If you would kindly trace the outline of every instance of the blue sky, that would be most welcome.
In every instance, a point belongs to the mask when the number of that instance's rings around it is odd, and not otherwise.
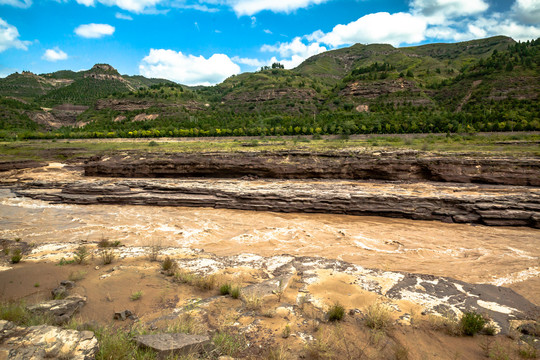
[[[279,60],[288,68],[292,68],[308,57],[329,50],[349,46],[355,43],[388,43],[398,47],[437,42],[454,42],[505,34],[519,40],[540,38],[540,0],[234,0],[0,0],[0,77],[16,71],[28,70],[39,74],[64,69],[78,70],[90,68],[94,63],[109,63],[124,74],[166,78],[188,85],[217,83],[234,74],[254,70]]]

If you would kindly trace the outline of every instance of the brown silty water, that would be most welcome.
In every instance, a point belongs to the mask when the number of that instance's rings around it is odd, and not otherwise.
[[[318,256],[343,260],[366,267],[446,276],[469,282],[486,283],[511,287],[531,301],[540,305],[540,230],[530,228],[477,226],[429,221],[324,214],[274,213],[223,209],[118,205],[73,205],[55,204],[15,196],[10,190],[0,189],[0,238],[12,239],[19,238],[34,244],[85,241],[98,241],[103,237],[119,241],[128,246],[141,246],[159,243],[164,246],[197,248],[220,255],[231,255],[250,253],[265,256],[284,254],[303,256]],[[57,173],[56,179],[81,178],[76,174]]]

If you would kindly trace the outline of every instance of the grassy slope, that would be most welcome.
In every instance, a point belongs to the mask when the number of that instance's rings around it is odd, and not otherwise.
[[[44,140],[40,141],[8,142],[0,142],[0,161],[14,161],[27,159],[52,161],[81,157],[88,157],[98,154],[114,153],[120,151],[156,152],[160,153],[191,152],[198,153],[202,152],[273,151],[294,150],[323,152],[328,151],[358,151],[377,152],[383,150],[411,149],[449,155],[456,154],[468,154],[482,156],[540,157],[540,134],[484,134],[460,136],[430,135],[403,135],[383,136],[379,135],[351,136],[348,140],[330,136],[317,140],[307,136],[301,137],[232,138],[204,139],[163,139],[156,142],[149,139],[120,140],[108,139],[57,141]]]

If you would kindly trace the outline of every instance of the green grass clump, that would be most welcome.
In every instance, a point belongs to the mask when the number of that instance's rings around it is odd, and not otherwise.
[[[240,352],[246,348],[246,340],[240,335],[224,331],[216,333],[212,340],[219,354],[233,357],[237,356]]]
[[[49,313],[36,313],[30,312],[27,308],[27,304],[23,301],[18,301],[16,302],[4,302],[0,303],[0,319],[10,321],[20,326],[34,326],[38,325],[47,324],[51,325],[54,324],[54,320],[53,316]]]
[[[12,251],[11,262],[14,264],[19,263],[23,257],[21,249],[20,249],[17,248]]]
[[[327,313],[328,321],[334,322],[335,321],[341,321],[343,318],[345,314],[345,308],[341,305],[339,303],[335,303],[335,304],[331,306]]]
[[[465,312],[461,318],[459,323],[461,331],[464,335],[468,336],[472,336],[478,333],[483,329],[486,324],[486,321],[483,316],[473,311]]]
[[[228,283],[221,285],[219,290],[221,295],[229,295],[231,291],[232,285]]]
[[[235,286],[230,288],[229,294],[230,294],[232,298],[236,299],[240,298],[241,292],[241,290],[239,286]]]
[[[97,360],[114,360],[121,359],[126,360],[130,359],[147,360],[156,359],[156,354],[153,350],[139,348],[127,331],[121,329],[105,328],[91,329],[98,340],[99,348],[95,358]]]
[[[137,291],[131,294],[130,299],[130,300],[134,301],[139,300],[141,299],[143,294],[142,290],[138,290],[140,291]]]
[[[385,329],[390,326],[392,321],[391,314],[391,310],[389,306],[380,302],[376,302],[368,307],[364,318],[366,326],[372,329],[379,330]]]

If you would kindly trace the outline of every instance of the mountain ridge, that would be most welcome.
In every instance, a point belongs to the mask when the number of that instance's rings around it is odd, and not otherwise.
[[[498,36],[489,38],[456,43],[430,44],[400,48],[385,44],[356,44],[350,47],[328,51],[311,57],[294,69],[286,70],[279,64],[256,71],[231,76],[215,86],[203,87],[189,87],[162,79],[148,79],[142,76],[121,75],[109,64],[97,64],[91,69],[78,72],[63,70],[47,74],[13,74],[0,81],[0,95],[19,98],[34,107],[50,108],[42,118],[60,117],[63,134],[111,133],[115,136],[141,136],[154,136],[182,134],[187,136],[234,135],[396,132],[536,130],[540,128],[538,97],[540,90],[540,40],[518,44],[509,37]],[[85,106],[87,110],[67,115],[61,107],[62,103]],[[5,109],[21,117],[35,118],[34,109]]]

